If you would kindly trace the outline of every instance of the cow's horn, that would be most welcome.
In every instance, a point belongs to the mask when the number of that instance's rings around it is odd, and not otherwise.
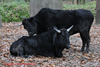
[[[38,34],[33,34],[33,36],[36,36]]]
[[[68,32],[72,29],[73,25],[71,27],[67,29]]]
[[[59,31],[55,26],[54,29],[55,30],[59,33],[61,33],[60,29]]]
[[[22,25],[22,23],[18,25],[15,25],[18,27]]]

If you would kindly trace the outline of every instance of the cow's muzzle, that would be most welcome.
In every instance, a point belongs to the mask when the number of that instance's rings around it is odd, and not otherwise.
[[[71,48],[71,45],[67,45],[66,48],[67,49]]]

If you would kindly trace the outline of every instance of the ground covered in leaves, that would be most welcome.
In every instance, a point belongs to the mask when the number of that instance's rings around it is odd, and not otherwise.
[[[93,24],[90,32],[91,40],[90,46],[90,50],[88,54],[80,52],[81,46],[82,48],[82,43],[80,37],[80,35],[78,34],[76,34],[70,37],[71,45],[72,47],[69,49],[64,49],[63,53],[63,57],[59,58],[51,57],[35,56],[31,56],[28,58],[16,57],[11,56],[9,52],[10,46],[11,44],[19,38],[23,36],[28,35],[26,30],[22,27],[24,26],[17,27],[18,24],[20,24],[20,22],[18,23],[3,23],[3,28],[0,28],[0,67],[10,66],[14,67],[16,66],[21,67],[19,66],[24,67],[34,67],[32,66],[37,67],[100,67],[100,27],[99,23],[97,26],[97,24]]]

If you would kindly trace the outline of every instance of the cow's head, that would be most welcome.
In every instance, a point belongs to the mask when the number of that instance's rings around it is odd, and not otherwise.
[[[69,35],[70,36],[68,32],[65,28],[63,28],[59,30],[57,28],[53,28],[57,31],[56,32],[53,39],[55,45],[56,44],[60,44],[61,46],[59,47],[62,47],[67,48],[67,49],[71,47],[69,39]]]
[[[32,20],[34,19],[29,18],[28,19],[24,19],[22,22],[22,24],[24,27],[28,32],[29,36],[32,36],[37,33],[37,25],[35,21]]]

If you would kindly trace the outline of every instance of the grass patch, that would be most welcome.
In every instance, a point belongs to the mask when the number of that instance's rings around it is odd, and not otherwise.
[[[19,2],[15,1],[17,2],[6,3],[2,3],[4,2],[0,3],[1,8],[0,6],[0,11],[3,23],[4,22],[19,22],[23,19],[19,18],[25,16],[25,17],[29,17],[29,8],[30,8],[29,4],[28,4],[23,1],[24,2]]]
[[[63,5],[64,10],[68,10],[79,9],[85,9],[90,10],[93,14],[95,18],[95,16],[96,10],[95,12],[96,6],[96,2],[94,1],[90,1],[92,2],[89,2],[83,5],[71,4],[72,5],[66,4]]]
[[[2,22],[20,22],[23,20],[19,17],[27,17],[27,18],[31,16],[29,16],[30,14],[30,3],[28,2],[29,3],[24,2],[26,1],[20,0],[20,2],[18,1],[14,1],[12,0],[12,2],[3,2],[5,3],[1,2],[0,3],[0,11],[2,19]],[[85,9],[90,10],[93,14],[95,18],[95,14],[96,10],[95,12],[96,6],[96,2],[94,1],[90,2],[89,2],[83,5],[71,4],[72,5],[66,4],[63,5],[63,9],[66,10],[79,9]]]

